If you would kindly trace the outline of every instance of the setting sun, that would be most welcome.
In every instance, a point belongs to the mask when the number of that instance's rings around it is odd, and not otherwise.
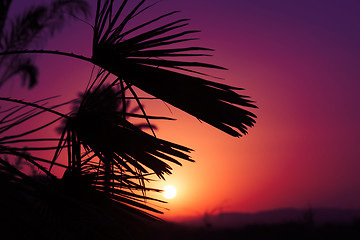
[[[168,199],[172,199],[176,196],[176,192],[177,192],[175,187],[171,185],[168,185],[164,187],[163,190],[163,196]]]

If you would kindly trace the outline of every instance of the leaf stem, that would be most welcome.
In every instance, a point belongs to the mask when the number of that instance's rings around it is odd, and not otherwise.
[[[72,53],[63,52],[56,50],[45,50],[42,49],[38,50],[22,50],[12,51],[0,52],[0,56],[5,55],[18,54],[35,53],[44,54],[48,54],[61,55],[75,58],[83,60],[89,62],[93,63],[92,62],[91,58],[90,58],[80,55]]]
[[[67,119],[70,117],[66,115],[56,111],[49,108],[44,107],[34,103],[26,102],[21,100],[15,99],[4,97],[0,97],[0,101],[4,101],[13,102],[25,105],[34,107],[40,109],[44,110],[45,111],[50,112],[65,118]]]

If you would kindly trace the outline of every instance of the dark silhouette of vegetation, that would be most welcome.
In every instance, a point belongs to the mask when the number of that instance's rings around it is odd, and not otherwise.
[[[255,213],[238,213],[216,214],[210,215],[215,221],[211,221],[211,227],[203,223],[201,218],[190,219],[181,223],[173,223],[169,222],[164,224],[153,223],[152,228],[148,228],[148,233],[141,239],[154,239],[154,233],[160,233],[155,239],[162,240],[170,239],[175,240],[186,239],[190,240],[195,239],[224,240],[222,239],[277,239],[296,239],[301,240],[324,239],[341,239],[352,240],[359,239],[360,233],[359,211],[347,209],[315,209],[310,208],[306,209],[278,209]]]
[[[0,67],[2,71],[0,86],[17,74],[21,74],[28,87],[33,87],[37,82],[37,69],[30,54],[56,54],[80,59],[94,65],[94,77],[79,99],[51,105],[54,96],[33,102],[7,97],[0,97],[2,104],[0,123],[0,182],[5,198],[1,199],[0,206],[3,213],[1,217],[2,227],[18,239],[115,239],[132,238],[148,220],[159,220],[152,213],[162,213],[153,203],[164,201],[149,197],[148,192],[161,190],[149,188],[146,183],[154,178],[165,179],[165,175],[171,174],[171,164],[181,165],[182,161],[193,161],[190,156],[191,148],[157,138],[151,121],[155,119],[173,120],[167,117],[147,115],[142,104],[143,97],[139,96],[135,87],[182,110],[232,136],[239,137],[247,133],[247,128],[253,126],[256,116],[246,108],[257,108],[248,97],[237,93],[241,89],[208,80],[209,76],[194,68],[213,69],[225,69],[216,65],[183,59],[207,55],[211,49],[200,47],[177,47],[179,43],[187,43],[196,39],[190,36],[198,31],[183,30],[188,24],[188,19],[166,21],[177,14],[177,10],[137,25],[131,25],[132,20],[150,9],[154,5],[146,5],[146,0],[137,1],[134,6],[125,0],[115,6],[112,0],[98,0],[95,17],[92,56],[88,57],[55,50],[34,49],[36,42],[50,36],[68,20],[68,16],[82,16],[88,14],[88,5],[83,1],[56,0],[46,6],[33,7],[11,23],[7,21],[7,14],[11,1],[1,0],[0,24]],[[52,128],[58,124],[61,133],[55,137],[38,137],[37,132]],[[19,158],[37,169],[38,174],[33,174],[19,168],[15,160]],[[145,125],[132,123],[129,118],[144,120],[149,129],[149,133],[142,130]],[[129,108],[129,102],[136,102],[139,114]],[[69,113],[61,109],[70,104],[77,105]],[[39,119],[48,119],[47,123],[40,123]],[[54,169],[63,173],[60,177]]]
[[[69,18],[87,16],[89,12],[89,4],[84,0],[75,0],[71,1],[65,0],[55,0],[45,5],[40,5],[29,8],[20,15],[12,19],[8,19],[8,13],[12,0],[0,0],[0,52],[19,51],[35,47],[43,43],[47,38],[52,36],[63,27]],[[34,87],[38,81],[38,69],[34,63],[33,58],[26,55],[8,55],[0,57],[0,87],[7,81],[16,75],[20,75],[24,85],[26,84],[30,88]]]
[[[320,225],[315,227],[309,227],[306,223],[294,222],[283,222],[285,223],[267,224],[252,224],[247,226],[236,228],[203,228],[195,227],[174,223],[169,223],[153,226],[145,236],[141,239],[148,240],[152,240],[154,235],[160,232],[155,239],[162,240],[170,239],[175,240],[180,240],[184,239],[191,240],[205,239],[210,240],[229,240],[233,239],[256,240],[268,239],[271,240],[285,240],[289,239],[300,240],[336,240],[340,239],[353,240],[359,239],[360,235],[359,229],[360,225],[357,221],[351,224],[344,224],[340,223]]]

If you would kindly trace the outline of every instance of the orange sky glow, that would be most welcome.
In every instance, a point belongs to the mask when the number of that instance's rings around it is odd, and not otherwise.
[[[285,207],[307,208],[308,206],[321,207],[360,208],[360,147],[359,77],[360,73],[360,32],[360,2],[334,0],[326,1],[269,1],[263,0],[253,1],[223,0],[201,1],[183,0],[168,0],[160,2],[154,9],[154,15],[175,10],[182,10],[179,16],[191,18],[189,29],[200,29],[198,45],[215,49],[214,55],[205,61],[226,67],[229,71],[216,71],[208,73],[225,78],[224,83],[245,88],[240,94],[251,96],[259,108],[253,111],[258,117],[257,122],[243,138],[233,138],[174,108],[169,109],[163,102],[144,102],[148,114],[166,116],[179,119],[175,121],[153,121],[158,126],[157,137],[195,149],[191,156],[196,163],[184,162],[182,167],[174,166],[173,174],[167,177],[167,182],[157,182],[152,185],[161,188],[169,184],[177,187],[177,196],[166,204],[158,204],[167,209],[162,217],[173,220],[189,216],[201,216],[205,213],[215,213],[232,211],[249,212]],[[92,67],[83,62],[59,56],[38,56],[36,60],[40,67],[40,83],[34,90],[18,89],[19,83],[9,83],[1,94],[18,95],[30,100],[61,94],[63,99],[71,99],[86,87]],[[70,51],[91,56],[91,28],[81,22],[75,22],[47,44],[46,48]],[[158,198],[166,200],[159,192]]]

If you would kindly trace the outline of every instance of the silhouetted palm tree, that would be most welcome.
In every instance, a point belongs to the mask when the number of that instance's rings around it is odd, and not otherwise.
[[[194,57],[206,55],[211,49],[200,47],[177,47],[177,43],[186,43],[195,39],[190,35],[198,31],[183,30],[189,19],[182,19],[166,22],[167,17],[176,15],[176,11],[156,17],[139,25],[131,26],[131,21],[153,5],[145,6],[146,0],[138,1],[130,10],[126,11],[130,1],[123,0],[116,9],[113,0],[98,0],[95,19],[92,57],[86,57],[70,53],[48,50],[29,50],[28,45],[15,48],[2,48],[4,52],[0,53],[3,59],[25,53],[45,53],[64,55],[81,59],[99,67],[97,74],[78,101],[77,107],[69,113],[62,113],[58,109],[69,102],[52,106],[47,103],[50,99],[46,99],[31,103],[20,100],[0,97],[0,100],[16,105],[3,111],[0,126],[1,133],[6,135],[0,139],[0,180],[4,179],[4,185],[11,190],[11,195],[20,202],[24,202],[29,206],[27,214],[36,213],[41,216],[35,222],[45,224],[44,238],[50,236],[52,232],[59,233],[58,225],[65,229],[61,237],[70,238],[68,232],[75,231],[75,237],[80,238],[89,237],[113,238],[132,235],[140,225],[139,218],[158,219],[150,213],[161,213],[158,209],[149,205],[149,201],[163,202],[146,196],[147,191],[160,191],[146,186],[145,182],[156,176],[162,180],[172,169],[170,163],[180,165],[182,160],[193,161],[189,155],[191,149],[156,137],[154,131],[150,134],[142,130],[140,126],[130,122],[127,118],[131,117],[145,120],[152,131],[151,119],[170,119],[165,117],[151,116],[146,113],[141,103],[143,99],[137,95],[135,87],[190,114],[232,136],[239,137],[247,133],[247,128],[253,126],[256,116],[246,109],[256,107],[248,97],[237,93],[238,88],[207,80],[207,75],[194,69],[198,67],[206,69],[225,69],[221,67],[206,63],[182,60],[182,57]],[[32,177],[16,168],[8,161],[9,156],[20,157],[39,168],[46,177]],[[43,113],[55,116],[53,121],[20,134],[10,134],[9,131],[32,120]],[[59,121],[64,122],[60,136],[52,139],[24,138]],[[12,146],[28,142],[48,143],[47,147],[35,147],[24,149]],[[52,160],[34,155],[33,150],[54,151]],[[129,110],[127,106],[129,101],[136,102],[141,114],[137,114]],[[64,169],[64,175],[59,179],[53,172],[54,165]],[[60,163],[65,156],[67,163]]]
[[[10,20],[8,13],[11,6],[12,0],[0,0],[0,51],[2,52],[22,50],[37,47],[49,37],[54,35],[55,32],[60,30],[63,26],[70,18],[87,16],[89,11],[89,6],[86,0],[54,0],[45,4],[33,6],[28,9],[21,14]],[[38,80],[38,69],[34,63],[33,58],[23,55],[14,55],[12,56],[0,57],[0,87],[7,81],[16,75],[20,75],[24,84],[31,88],[37,84]]]

